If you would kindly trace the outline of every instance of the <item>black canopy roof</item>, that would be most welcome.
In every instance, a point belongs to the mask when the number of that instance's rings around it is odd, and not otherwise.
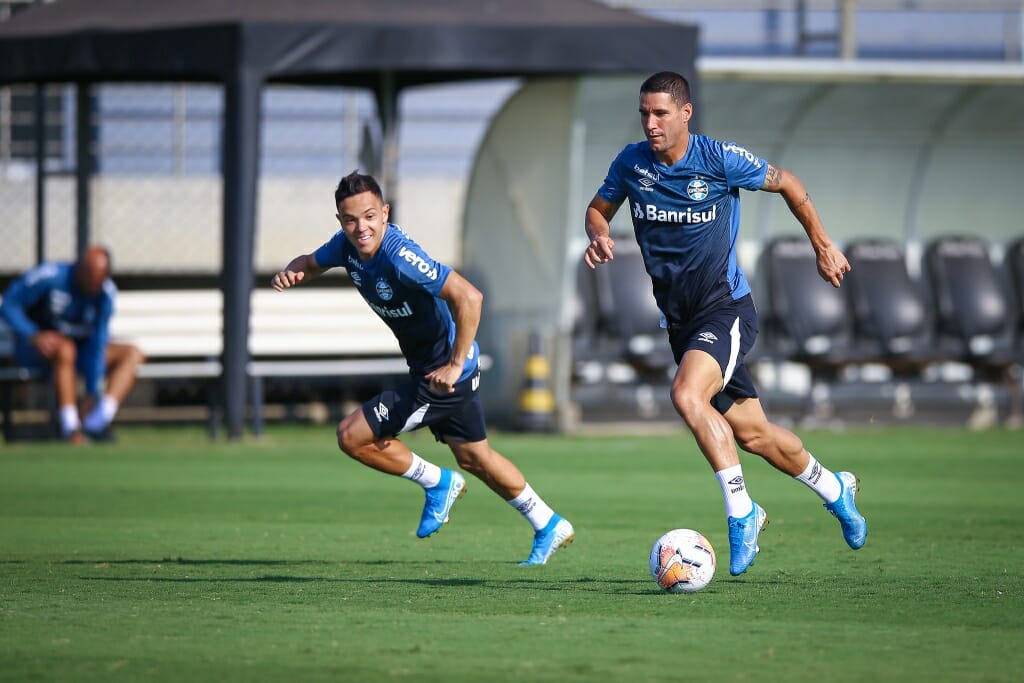
[[[28,8],[0,24],[0,82],[23,81],[129,80],[218,81],[230,77],[241,64],[270,81],[340,83],[375,87],[380,71],[394,71],[397,86],[467,78],[516,75],[642,72],[661,69],[691,69],[697,44],[695,27],[666,23],[585,0],[263,0],[64,0]]]
[[[662,22],[585,0],[157,0],[64,0],[30,6],[0,24],[0,82],[73,82],[81,84],[115,81],[211,81],[225,84],[223,159],[223,242],[224,338],[222,391],[228,436],[242,435],[247,384],[249,293],[252,286],[261,86],[267,82],[326,84],[369,87],[376,96],[383,133],[381,177],[389,198],[394,198],[398,91],[409,85],[487,77],[632,73],[673,69],[693,78],[698,35],[696,27]],[[78,143],[79,249],[88,235],[88,144]],[[79,97],[79,128],[89,130],[87,99]]]

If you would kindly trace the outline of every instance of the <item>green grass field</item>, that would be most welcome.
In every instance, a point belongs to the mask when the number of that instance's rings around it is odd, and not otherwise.
[[[4,444],[0,452],[0,679],[14,681],[629,681],[1020,681],[1024,670],[1024,432],[905,429],[802,434],[809,448],[829,467],[855,470],[863,482],[858,501],[871,526],[867,546],[856,554],[846,548],[836,523],[810,491],[749,456],[744,462],[750,489],[771,517],[756,565],[743,577],[728,576],[728,550],[719,489],[688,435],[564,438],[495,433],[492,443],[520,465],[535,488],[577,527],[576,542],[542,568],[515,565],[528,554],[532,531],[516,512],[474,480],[443,531],[426,541],[414,537],[423,494],[414,484],[371,472],[337,453],[330,426],[272,429],[259,443],[210,444],[199,429],[124,429],[117,445],[74,450],[52,444]],[[650,579],[646,557],[656,537],[673,527],[693,527],[708,535],[719,553],[719,572],[707,590],[691,596],[661,593]],[[409,442],[423,456],[450,466],[451,455],[419,432]]]

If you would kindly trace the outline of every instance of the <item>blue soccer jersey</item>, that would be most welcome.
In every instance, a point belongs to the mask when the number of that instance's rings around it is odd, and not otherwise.
[[[89,394],[97,395],[106,367],[106,349],[109,339],[109,322],[113,312],[117,288],[109,278],[104,281],[101,291],[95,295],[89,295],[79,290],[74,281],[75,265],[70,263],[56,263],[48,262],[37,266],[12,282],[4,294],[0,312],[22,342],[26,343],[40,331],[54,330],[75,341],[78,348],[77,366],[81,369]]]
[[[724,143],[704,136],[691,134],[685,156],[673,166],[667,166],[658,161],[646,141],[627,145],[612,163],[598,194],[610,203],[619,204],[628,196],[636,239],[641,249],[646,269],[652,278],[655,299],[669,324],[679,324],[695,318],[721,301],[740,298],[750,292],[749,285],[737,262],[736,243],[740,220],[739,189],[756,190],[762,186],[768,165],[766,161],[733,143]]]
[[[320,268],[345,267],[353,283],[370,307],[389,327],[395,335],[412,373],[424,375],[450,361],[455,337],[456,327],[446,301],[440,297],[441,290],[451,271],[450,267],[435,261],[397,225],[389,223],[377,252],[368,260],[362,261],[342,229],[313,253],[317,264]],[[476,370],[478,363],[478,347],[475,340],[459,381],[467,378]]]

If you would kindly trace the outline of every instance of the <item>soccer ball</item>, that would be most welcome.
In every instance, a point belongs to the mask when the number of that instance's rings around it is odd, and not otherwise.
[[[649,557],[649,566],[652,577],[659,586],[668,592],[679,593],[693,593],[705,588],[712,580],[716,567],[716,555],[713,547],[706,537],[696,531],[689,529],[676,529],[666,533],[655,542]]]

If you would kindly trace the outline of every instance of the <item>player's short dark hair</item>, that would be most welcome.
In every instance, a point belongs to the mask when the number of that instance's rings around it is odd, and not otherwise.
[[[690,87],[686,78],[675,72],[663,71],[654,74],[644,81],[640,89],[640,94],[651,93],[664,93],[669,94],[672,100],[681,106],[691,102]]]
[[[339,205],[345,198],[366,192],[371,192],[383,203],[383,193],[377,181],[371,175],[361,174],[356,170],[341,179],[335,191],[335,206]]]

